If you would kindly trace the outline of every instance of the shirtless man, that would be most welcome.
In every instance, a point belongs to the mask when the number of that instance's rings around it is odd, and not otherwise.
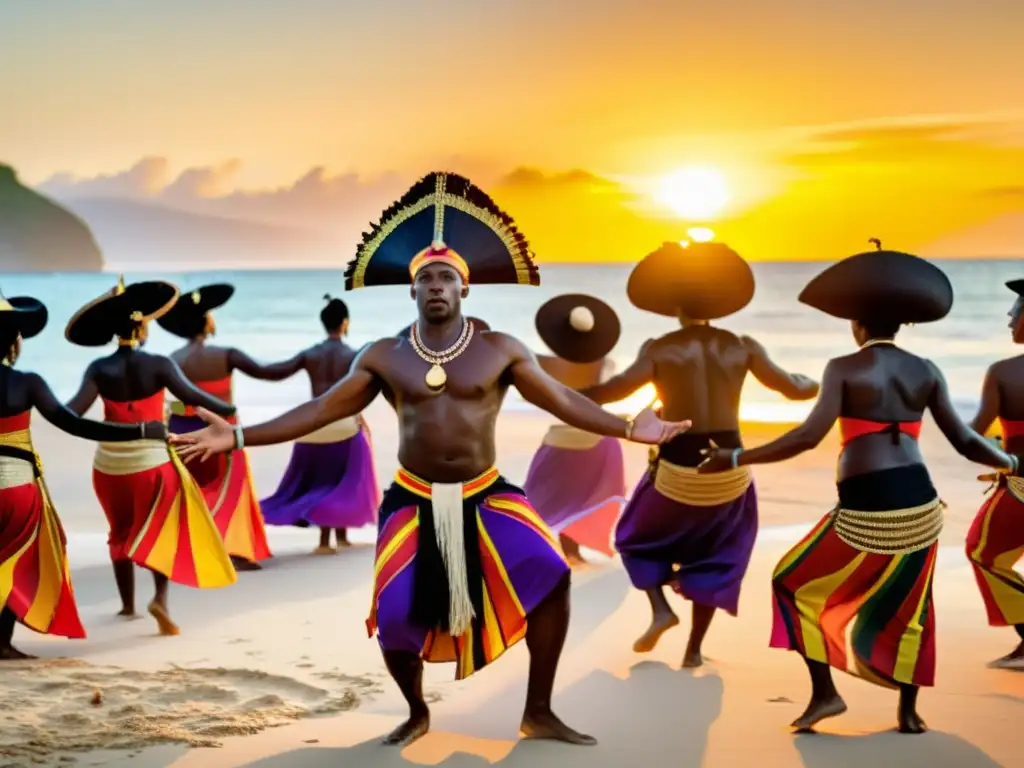
[[[228,403],[233,403],[233,372],[238,370],[255,379],[278,381],[293,375],[298,368],[285,365],[262,365],[234,347],[222,347],[206,343],[217,333],[212,311],[226,304],[234,294],[234,287],[228,284],[212,284],[200,287],[181,297],[172,308],[156,320],[163,329],[186,340],[187,344],[170,355],[189,380],[202,390]],[[245,453],[238,451],[219,461],[191,468],[202,490],[236,568],[241,571],[261,570],[260,561],[271,557],[261,511]],[[204,424],[189,405],[181,402],[171,402],[170,432],[183,433],[202,428]]]
[[[1005,656],[992,662],[993,668],[1024,669],[1024,579],[1015,568],[1015,554],[1024,551],[1024,483],[1018,478],[1000,474],[986,479],[996,479],[996,486],[981,507],[967,536],[966,551],[973,568],[986,608],[989,624],[993,626],[1013,626],[1020,640],[1016,648]],[[1003,449],[1016,456],[1024,455],[1024,354],[994,363],[988,370],[985,377],[979,409],[971,424],[971,428],[983,436],[997,419],[1000,423]],[[1024,343],[1024,280],[1014,280],[1005,284],[1016,296],[1009,312],[1011,337],[1016,344]]]
[[[206,413],[211,425],[199,433],[173,438],[188,461],[243,445],[279,444],[361,411],[381,392],[400,418],[399,473],[381,502],[374,597],[368,628],[377,631],[387,667],[409,705],[411,715],[384,742],[404,745],[428,732],[430,716],[422,691],[423,661],[456,661],[459,680],[488,664],[524,636],[531,656],[526,705],[520,728],[526,736],[593,745],[595,740],[568,727],[552,712],[551,700],[556,670],[568,627],[570,571],[554,537],[519,490],[500,477],[496,468],[495,425],[508,386],[515,386],[526,399],[569,424],[590,432],[654,444],[668,439],[689,427],[688,422],[663,423],[648,409],[632,421],[613,416],[545,374],[523,343],[501,332],[475,332],[460,310],[472,274],[482,282],[536,283],[538,279],[525,239],[492,200],[463,177],[435,172],[416,183],[367,235],[347,273],[349,288],[396,283],[402,263],[420,316],[409,337],[384,338],[361,350],[347,376],[323,395],[265,424],[240,429]],[[414,237],[431,238],[434,242],[415,255],[407,250]]]
[[[361,414],[334,423],[296,442],[287,468],[275,493],[261,502],[265,523],[272,525],[319,526],[320,542],[315,554],[333,554],[338,550],[331,546],[330,537],[333,529],[337,546],[348,546],[347,530],[374,523],[381,497],[375,473],[368,427]],[[284,369],[305,370],[309,377],[312,397],[323,395],[347,374],[357,352],[344,341],[349,329],[349,312],[345,302],[326,294],[327,303],[319,315],[327,336],[325,340],[303,351],[281,365]]]
[[[170,568],[163,557],[150,561],[152,546],[164,524],[176,525],[188,515],[190,531],[210,516],[205,503],[189,490],[197,490],[184,468],[161,441],[141,440],[131,443],[112,444],[100,443],[95,456],[93,480],[96,493],[110,524],[109,546],[118,590],[122,601],[121,616],[135,617],[133,562],[153,572],[156,593],[149,609],[165,635],[179,633],[169,616],[167,606],[168,579],[192,587],[220,587],[234,582],[237,577],[221,545],[193,545],[191,535],[179,544]],[[192,385],[173,361],[141,350],[148,336],[148,323],[174,303],[178,293],[175,287],[163,282],[142,282],[124,286],[123,277],[112,291],[85,305],[70,319],[64,335],[75,345],[99,347],[118,339],[118,350],[89,364],[79,390],[66,405],[75,414],[84,415],[98,397],[103,401],[105,421],[132,424],[164,420],[164,389],[185,402],[198,405],[225,416],[233,415],[234,408]],[[212,575],[209,582],[200,579],[201,570]],[[208,542],[218,537],[203,536],[198,540]],[[139,538],[143,530],[154,535]]]
[[[756,537],[758,522],[756,493],[750,472],[742,470],[711,478],[695,474],[702,450],[710,445],[740,448],[739,410],[742,387],[749,373],[770,389],[794,400],[808,400],[816,396],[819,385],[806,377],[785,372],[772,361],[763,347],[749,336],[739,337],[708,322],[738,312],[753,298],[754,284],[751,269],[740,256],[721,243],[695,243],[685,247],[669,242],[636,265],[626,290],[633,305],[643,310],[680,319],[681,328],[645,344],[636,361],[626,371],[604,383],[581,391],[599,403],[620,401],[648,383],[655,386],[662,404],[662,416],[670,421],[692,414],[693,429],[663,446],[623,512],[616,529],[616,546],[634,586],[646,592],[652,608],[651,626],[633,643],[635,652],[651,652],[664,632],[680,623],[662,591],[666,583],[693,603],[691,632],[683,660],[684,668],[702,665],[702,643],[717,608],[736,616],[741,585]]]

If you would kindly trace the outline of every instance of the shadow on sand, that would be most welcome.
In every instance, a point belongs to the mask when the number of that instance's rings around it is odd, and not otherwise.
[[[496,698],[471,713],[437,719],[436,730],[405,750],[381,746],[376,739],[346,748],[303,748],[250,763],[246,768],[311,768],[329,765],[372,765],[376,768],[398,768],[410,765],[439,765],[448,768],[480,768],[494,764],[507,768],[529,768],[556,763],[563,768],[587,768],[655,764],[701,765],[710,728],[721,712],[723,686],[720,678],[713,674],[696,675],[672,669],[659,662],[643,662],[633,666],[624,681],[598,669],[556,696],[556,710],[572,725],[597,736],[599,744],[593,747],[580,747],[551,742],[515,741],[521,703]],[[486,722],[498,719],[509,726],[493,741],[461,734],[480,734],[496,730]],[[444,730],[458,728],[459,734]]]
[[[825,734],[800,734],[795,737],[795,745],[806,768],[863,768],[867,766],[893,766],[894,756],[906,754],[909,738],[914,764],[931,768],[1001,768],[1001,764],[994,760],[978,747],[957,736],[935,731],[920,735],[905,735],[892,731],[852,736]]]

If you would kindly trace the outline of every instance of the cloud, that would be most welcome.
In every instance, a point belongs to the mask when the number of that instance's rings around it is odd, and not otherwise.
[[[167,158],[156,156],[146,156],[127,169],[109,174],[102,174],[92,177],[79,177],[69,173],[59,173],[52,176],[37,186],[37,190],[58,198],[72,196],[142,198],[158,195],[170,182],[170,164]]]

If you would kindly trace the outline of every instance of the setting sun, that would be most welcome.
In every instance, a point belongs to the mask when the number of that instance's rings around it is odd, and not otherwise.
[[[687,167],[679,170],[664,178],[661,182],[658,194],[659,201],[679,216],[691,219],[706,219],[719,215],[729,201],[730,196],[727,181],[723,173],[713,168],[697,167]]]

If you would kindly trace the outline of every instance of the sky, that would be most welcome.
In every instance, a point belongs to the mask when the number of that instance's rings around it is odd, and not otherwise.
[[[865,249],[868,238],[879,237],[890,247],[937,256],[1024,255],[1024,53],[1024,4],[1016,0],[800,0],[691,2],[687,0],[475,0],[346,2],[342,0],[136,0],[0,2],[0,156],[24,181],[60,199],[91,195],[123,196],[201,212],[325,228],[342,221],[362,226],[419,176],[436,168],[457,171],[477,181],[516,218],[542,260],[635,260],[695,225],[708,226],[748,258],[830,259]],[[692,167],[690,188],[667,198],[664,179]],[[721,206],[700,205],[717,192],[707,179],[726,187]]]

